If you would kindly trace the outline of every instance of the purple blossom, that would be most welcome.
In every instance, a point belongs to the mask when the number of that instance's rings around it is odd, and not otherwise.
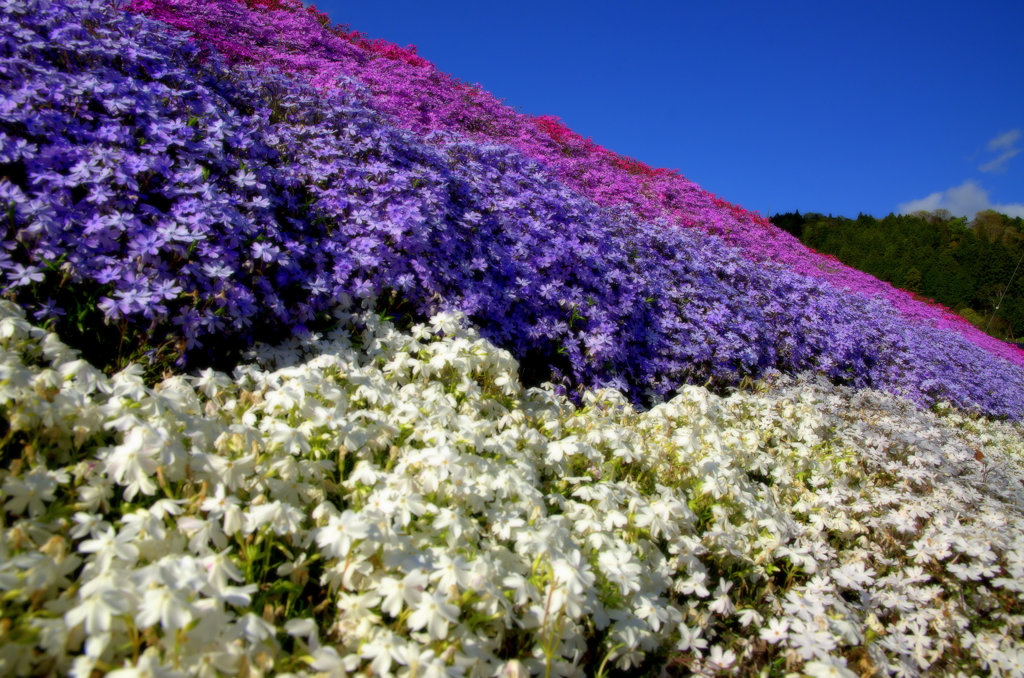
[[[43,321],[53,319],[57,319],[66,315],[65,311],[58,307],[54,299],[47,299],[39,304],[37,309],[33,312],[33,316],[36,320]]]
[[[16,287],[28,285],[34,282],[42,282],[45,277],[45,273],[43,269],[37,266],[25,266],[19,263],[14,263],[7,277],[10,285]]]

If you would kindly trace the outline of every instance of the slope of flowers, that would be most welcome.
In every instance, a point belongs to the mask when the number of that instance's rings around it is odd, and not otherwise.
[[[947,331],[927,326],[912,327],[884,302],[847,294],[781,268],[752,262],[716,238],[690,230],[650,227],[627,210],[603,208],[549,178],[544,169],[509,147],[476,144],[452,135],[434,134],[425,143],[360,105],[362,90],[351,82],[323,95],[280,74],[227,69],[217,58],[163,24],[87,2],[12,2],[3,7],[0,124],[0,199],[8,215],[0,263],[4,293],[103,359],[137,356],[161,368],[175,354],[191,365],[231,362],[252,340],[285,336],[330,321],[330,311],[342,300],[376,299],[378,306],[423,317],[444,308],[463,311],[485,336],[515,353],[531,382],[553,377],[569,388],[615,385],[636,402],[658,400],[688,382],[730,384],[775,368],[790,372],[813,368],[840,382],[886,388],[925,406],[943,398],[961,408],[1017,418],[1024,412],[1024,376],[1019,369]]]
[[[0,591],[0,676],[297,676],[724,675],[1021,675],[1024,662],[1024,424],[966,416],[952,406],[1019,419],[1024,411],[1022,370],[941,328],[909,324],[884,301],[855,297],[777,266],[754,263],[716,237],[638,219],[644,204],[616,208],[582,197],[520,151],[447,132],[416,137],[363,105],[372,93],[353,80],[335,80],[326,94],[278,73],[227,68],[217,54],[158,22],[85,0],[0,0],[0,287]],[[425,66],[408,52],[348,35],[354,58]],[[912,398],[841,387],[814,375],[783,376],[807,368],[836,381],[877,385]],[[229,371],[177,372],[168,357],[181,354],[183,367],[220,361]],[[626,174],[654,181],[668,176],[618,158]],[[559,386],[527,387],[522,376],[561,378]],[[685,383],[712,380],[728,398]],[[645,412],[630,404],[671,397]],[[243,7],[210,1],[209,13]],[[145,362],[104,373],[135,355]]]
[[[653,674],[714,674],[803,671],[810,675],[1021,674],[1024,586],[1024,428],[925,412],[878,392],[846,390],[806,378],[780,380],[770,391],[744,391],[722,399],[697,386],[642,414],[612,390],[586,393],[579,408],[549,390],[522,388],[513,359],[448,314],[402,333],[368,313],[337,319],[358,329],[257,350],[255,355],[281,367],[240,366],[232,376],[211,371],[146,387],[134,367],[108,378],[6,301],[0,304],[0,405],[5,423],[0,472],[0,673],[6,676],[107,673],[108,677],[277,674],[453,676],[598,675],[615,667]]]
[[[544,116],[536,118],[519,114],[478,87],[467,85],[443,74],[412,51],[379,41],[367,41],[356,34],[329,28],[327,18],[314,11],[304,11],[299,0],[247,0],[251,10],[240,0],[132,0],[130,6],[195,34],[202,42],[214,45],[229,59],[293,72],[320,89],[334,87],[340,76],[354,76],[373,94],[369,102],[404,127],[422,135],[439,130],[457,132],[479,141],[509,144],[542,163],[557,178],[606,206],[627,205],[646,221],[666,220],[671,226],[696,227],[721,236],[754,260],[778,262],[795,271],[867,296],[883,298],[916,324],[926,324],[956,332],[989,352],[1024,366],[1024,351],[990,337],[943,307],[924,303],[908,293],[811,250],[764,219],[717,198],[676,173],[653,168],[615,154],[570,131],[556,119]]]

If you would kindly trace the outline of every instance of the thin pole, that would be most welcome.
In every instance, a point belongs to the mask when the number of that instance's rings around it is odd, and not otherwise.
[[[999,309],[1002,301],[1014,278],[1024,259],[1024,254],[1022,254],[1001,295],[993,311],[987,324],[985,332],[988,334],[991,323],[994,318],[995,314]]]

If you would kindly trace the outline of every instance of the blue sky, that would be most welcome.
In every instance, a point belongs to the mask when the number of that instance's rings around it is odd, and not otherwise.
[[[416,44],[419,54],[458,79],[478,84],[523,113],[556,115],[575,131],[609,149],[655,166],[672,168],[721,197],[761,213],[800,210],[851,216],[943,207],[967,215],[990,206],[1024,218],[1024,58],[1020,35],[1024,23],[1024,1],[847,2],[613,1],[514,1],[324,0],[315,4],[335,22],[401,45]]]

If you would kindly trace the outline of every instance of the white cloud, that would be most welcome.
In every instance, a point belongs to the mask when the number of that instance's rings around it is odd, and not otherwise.
[[[1013,147],[1016,142],[1021,136],[1021,131],[1018,129],[1013,129],[990,140],[987,145],[988,149],[992,151],[997,151],[1001,149],[1009,149]]]
[[[978,169],[982,172],[994,172],[1005,171],[1008,160],[1020,153],[1022,149],[1011,148],[992,160],[979,166]]]
[[[932,211],[940,209],[945,209],[955,216],[965,216],[971,219],[979,211],[990,209],[1014,217],[1024,217],[1024,204],[1019,203],[1001,204],[990,202],[988,192],[972,180],[968,180],[959,186],[953,187],[941,192],[935,192],[925,197],[899,204],[897,209],[900,214],[907,214],[919,211]]]
[[[1021,137],[1021,130],[1013,129],[995,137],[988,142],[987,150],[1000,155],[978,166],[979,171],[987,173],[1006,171],[1009,160],[1020,153],[1022,149],[1014,146]]]

